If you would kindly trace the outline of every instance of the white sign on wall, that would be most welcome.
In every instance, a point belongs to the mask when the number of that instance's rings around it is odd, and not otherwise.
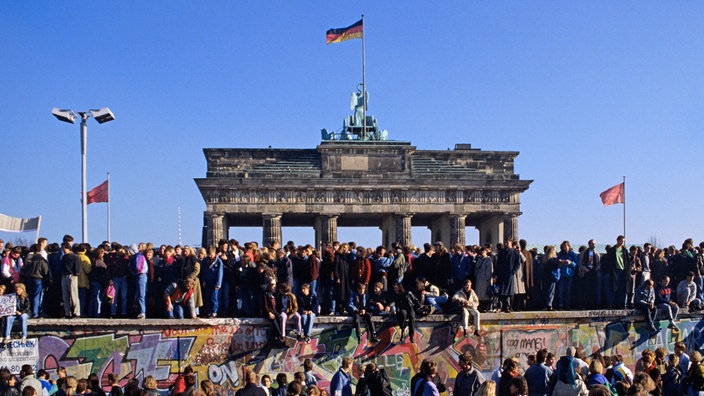
[[[27,364],[31,365],[35,373],[37,372],[38,352],[38,339],[35,338],[31,339],[27,339],[23,344],[20,339],[15,339],[6,344],[0,344],[0,367],[6,367],[10,370],[12,374],[19,374],[22,365]]]
[[[16,311],[16,294],[8,294],[6,295],[0,295],[0,316],[4,316],[15,315]]]

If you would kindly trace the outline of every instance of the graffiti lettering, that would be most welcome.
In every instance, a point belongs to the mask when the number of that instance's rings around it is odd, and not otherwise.
[[[611,316],[613,313],[610,311],[601,311],[596,310],[592,311],[587,311],[587,313],[588,317],[593,318],[605,318]]]
[[[208,369],[208,377],[214,384],[218,385],[222,385],[228,381],[234,386],[239,386],[239,380],[238,371],[234,360],[220,366],[213,364],[211,364]]]

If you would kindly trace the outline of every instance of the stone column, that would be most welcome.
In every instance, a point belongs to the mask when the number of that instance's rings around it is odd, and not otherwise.
[[[480,244],[491,243],[495,247],[498,242],[503,242],[504,236],[504,222],[502,216],[490,216],[483,220],[478,227],[480,235]]]
[[[220,239],[229,239],[229,227],[226,214],[220,213],[214,213],[205,211],[204,214],[204,221],[202,241],[202,246],[207,247],[211,245],[216,245]]]
[[[450,224],[448,216],[444,214],[442,214],[432,220],[429,228],[431,232],[431,243],[435,244],[436,242],[441,241],[443,242],[445,246],[449,247],[451,238],[450,228]]]
[[[450,245],[457,244],[461,246],[465,246],[466,242],[466,233],[465,231],[466,215],[458,215],[454,214],[449,216],[450,228],[450,239],[448,242]]]
[[[396,224],[394,215],[388,214],[383,216],[382,223],[379,228],[381,229],[382,233],[382,240],[381,245],[387,248],[389,248],[391,244],[396,241]]]
[[[395,217],[396,238],[396,242],[400,243],[404,246],[408,246],[412,243],[411,226],[412,214],[400,214]]]
[[[320,214],[315,221],[315,230],[316,246],[320,252],[326,243],[331,243],[337,240],[337,221],[338,215]]]
[[[268,246],[272,241],[277,241],[282,244],[281,216],[282,214],[262,214],[263,222],[263,233],[262,242],[263,246]]]
[[[511,238],[514,242],[518,243],[518,218],[515,214],[504,218],[504,239]]]

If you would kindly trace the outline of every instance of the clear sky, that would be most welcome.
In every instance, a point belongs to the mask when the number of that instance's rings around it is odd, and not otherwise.
[[[535,182],[523,195],[518,235],[533,244],[557,243],[568,238],[575,246],[595,237],[599,243],[610,243],[623,231],[622,205],[602,207],[598,194],[627,177],[627,240],[679,245],[685,237],[704,240],[701,173],[704,156],[704,1],[617,1],[560,2],[550,1],[353,1],[0,1],[0,136],[3,140],[0,212],[14,217],[42,216],[41,235],[57,241],[64,233],[81,236],[79,126],[59,122],[50,113],[52,106],[82,110],[110,106],[117,120],[101,125],[88,120],[88,189],[102,182],[110,171],[112,182],[112,239],[123,242],[178,243],[178,210],[180,206],[183,243],[200,244],[204,203],[193,180],[206,175],[203,147],[314,148],[320,141],[320,128],[338,129],[349,111],[349,96],[361,79],[361,39],[325,46],[325,30],[349,26],[365,14],[366,63],[369,110],[394,140],[409,141],[419,149],[446,149],[463,142],[484,150],[519,150],[515,172]],[[106,203],[89,205],[89,242],[94,244],[106,239]],[[339,238],[374,246],[382,240],[379,229],[340,229]],[[313,229],[284,229],[282,237],[301,243],[313,242]],[[243,241],[261,239],[261,229],[231,229],[231,236]],[[414,243],[426,242],[430,232],[414,228]],[[33,238],[33,233],[18,234],[0,233],[0,239]],[[468,231],[468,243],[476,242],[476,232]]]

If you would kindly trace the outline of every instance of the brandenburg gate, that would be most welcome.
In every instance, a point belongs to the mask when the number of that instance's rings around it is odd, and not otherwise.
[[[419,150],[408,142],[387,140],[387,131],[378,131],[376,118],[368,115],[365,123],[359,111],[346,117],[341,132],[335,133],[322,130],[322,142],[314,149],[285,149],[203,148],[207,163],[206,177],[194,179],[206,203],[203,232],[203,245],[207,246],[229,238],[229,227],[263,226],[262,243],[282,240],[282,226],[314,227],[316,247],[337,240],[337,227],[378,226],[382,231],[382,244],[387,247],[393,242],[411,244],[411,226],[424,226],[430,228],[432,241],[465,244],[465,226],[477,227],[480,239],[471,243],[497,243],[509,237],[516,239],[518,234],[517,220],[520,213],[520,194],[528,189],[532,180],[521,180],[514,170],[514,161],[520,152],[510,151],[483,151],[466,144],[456,144],[453,150]]]

